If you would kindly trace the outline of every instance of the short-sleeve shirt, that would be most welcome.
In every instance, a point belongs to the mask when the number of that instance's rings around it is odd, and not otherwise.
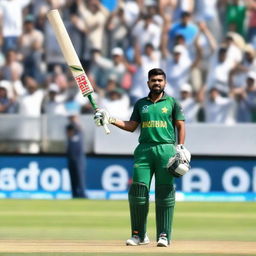
[[[165,95],[159,100],[155,103],[151,101],[149,97],[145,97],[141,99],[136,102],[130,120],[140,123],[141,127],[141,132],[139,138],[139,143],[166,143],[175,144],[176,139],[175,126],[175,120],[185,120],[185,117],[182,108],[175,98]]]

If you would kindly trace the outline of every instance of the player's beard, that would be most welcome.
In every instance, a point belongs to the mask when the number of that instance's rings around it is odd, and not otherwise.
[[[164,90],[165,89],[158,86],[153,86],[150,90],[151,93],[156,95],[160,95]]]

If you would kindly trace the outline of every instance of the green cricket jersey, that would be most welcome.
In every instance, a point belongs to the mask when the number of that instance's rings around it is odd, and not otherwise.
[[[176,140],[176,136],[174,122],[177,120],[185,120],[184,114],[180,105],[173,97],[168,96],[164,94],[164,95],[158,102],[154,103],[150,100],[149,96],[141,99],[137,101],[134,107],[130,120],[138,122],[141,124],[141,131],[139,139],[139,143],[169,143],[174,144]]]

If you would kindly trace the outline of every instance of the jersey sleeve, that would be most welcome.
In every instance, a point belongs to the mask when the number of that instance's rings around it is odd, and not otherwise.
[[[179,120],[183,121],[181,120],[185,121],[185,116],[182,108],[180,104],[181,103],[178,103],[175,99],[174,103],[173,116],[174,121],[175,120]]]
[[[135,121],[139,123],[141,122],[141,118],[140,116],[138,102],[136,102],[134,106],[132,114],[131,113],[130,121]]]

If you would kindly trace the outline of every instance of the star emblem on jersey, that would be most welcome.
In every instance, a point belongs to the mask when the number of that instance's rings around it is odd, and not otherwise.
[[[162,110],[162,113],[167,113],[168,109],[165,107],[164,107],[160,110]]]

